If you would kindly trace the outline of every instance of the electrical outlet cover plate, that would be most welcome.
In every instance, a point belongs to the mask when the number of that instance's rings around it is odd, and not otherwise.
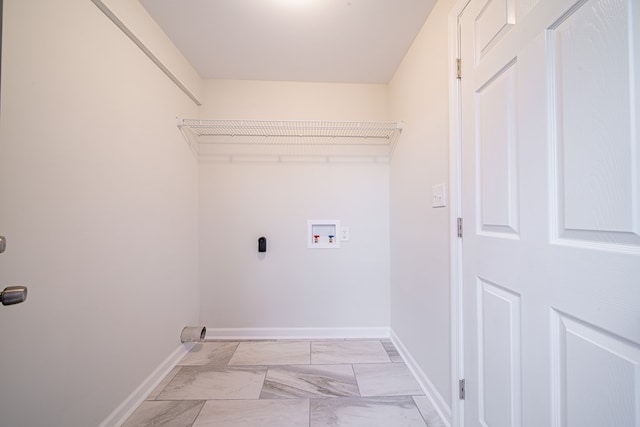
[[[343,241],[349,241],[349,228],[346,226],[342,226],[341,229],[341,236],[340,240]]]

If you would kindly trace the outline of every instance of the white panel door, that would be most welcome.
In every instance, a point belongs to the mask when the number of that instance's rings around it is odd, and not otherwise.
[[[570,426],[575,427],[640,426],[640,63],[640,1],[628,0],[471,0],[460,18],[462,70],[462,149],[464,370],[466,379],[465,426]]]

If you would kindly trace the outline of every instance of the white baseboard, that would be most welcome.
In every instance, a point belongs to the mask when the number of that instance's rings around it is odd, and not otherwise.
[[[452,411],[450,406],[435,387],[423,370],[420,367],[393,330],[390,330],[390,337],[393,343],[409,369],[415,377],[423,391],[446,426],[451,427],[452,423]]]
[[[164,360],[122,403],[98,426],[101,427],[114,427],[122,425],[126,420],[144,400],[177,364],[193,347],[194,343],[186,343],[181,345]]]
[[[264,339],[348,339],[389,338],[389,327],[359,328],[211,328],[207,327],[206,340],[241,340]]]

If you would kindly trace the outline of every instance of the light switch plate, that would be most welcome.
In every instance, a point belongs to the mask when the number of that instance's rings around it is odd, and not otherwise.
[[[442,207],[446,207],[447,203],[446,192],[446,185],[443,183],[432,186],[432,207],[437,208]]]

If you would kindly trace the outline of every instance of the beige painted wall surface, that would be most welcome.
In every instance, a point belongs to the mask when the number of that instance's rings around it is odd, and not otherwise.
[[[321,83],[254,81],[226,80],[205,80],[203,85],[204,89],[204,102],[200,112],[202,119],[242,119],[265,120],[343,120],[347,121],[370,120],[389,120],[388,86],[380,84],[343,84]]]
[[[188,91],[198,102],[202,104],[202,80],[199,75],[165,33],[147,12],[140,2],[127,0],[92,0],[106,9],[123,23],[126,27],[162,64]]]
[[[449,249],[449,208],[431,208],[432,185],[449,182],[448,153],[448,93],[449,87],[447,25],[448,15],[454,4],[453,0],[439,0],[390,84],[391,118],[405,120],[405,129],[390,166],[391,188],[391,327],[407,348],[447,404],[451,405]]]
[[[295,162],[291,163],[230,161],[209,163],[201,162],[200,181],[201,205],[200,209],[201,321],[210,328],[298,328],[389,327],[389,180],[387,163],[357,162],[335,163]],[[242,81],[207,81],[205,85],[206,100],[201,111],[201,118],[292,120],[383,120],[387,118],[387,88],[383,85],[348,85]],[[350,241],[343,243],[341,249],[311,250],[306,247],[307,219],[337,219],[350,228]],[[263,258],[257,254],[257,238],[263,235],[268,238],[268,250]]]
[[[8,251],[0,256],[0,285],[23,284],[29,286],[29,297],[23,305],[0,307],[0,378],[0,424],[13,427],[54,426],[82,427],[98,425],[168,356],[178,348],[181,328],[198,320],[197,163],[175,126],[175,114],[196,115],[195,105],[160,72],[92,2],[78,0],[26,2],[19,0],[5,0],[0,128],[0,234],[8,236]]]

